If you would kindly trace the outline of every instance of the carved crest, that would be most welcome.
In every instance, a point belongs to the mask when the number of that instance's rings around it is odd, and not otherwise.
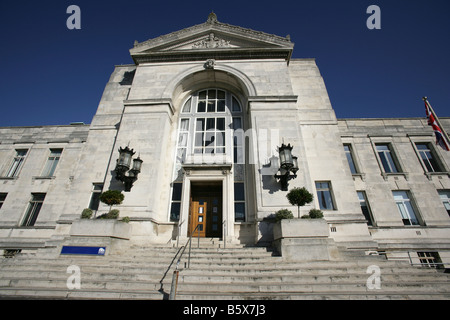
[[[230,47],[230,41],[226,41],[226,40],[215,37],[215,33],[210,33],[208,39],[199,41],[193,44],[192,48],[196,49],[213,48],[223,48]]]
[[[215,60],[213,59],[208,59],[205,63],[204,65],[205,69],[214,69],[215,64]]]

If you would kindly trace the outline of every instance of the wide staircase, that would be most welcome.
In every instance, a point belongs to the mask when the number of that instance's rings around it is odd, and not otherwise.
[[[395,299],[450,299],[450,275],[434,269],[413,267],[404,262],[387,260],[382,256],[367,256],[358,252],[344,252],[341,261],[321,261],[289,262],[274,254],[269,248],[236,246],[223,248],[223,243],[212,240],[202,240],[199,249],[197,242],[193,239],[189,269],[188,264],[189,251],[187,247],[178,266],[179,275],[176,296],[176,300],[215,299],[225,300],[236,299]],[[91,299],[168,299],[171,289],[172,278],[178,259],[173,259],[179,249],[170,246],[131,246],[118,252],[111,252],[104,256],[86,256],[60,255],[52,251],[43,250],[33,253],[19,253],[10,258],[0,257],[0,298]],[[79,288],[75,287],[78,277]]]

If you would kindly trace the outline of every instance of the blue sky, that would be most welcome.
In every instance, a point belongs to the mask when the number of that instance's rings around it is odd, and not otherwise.
[[[2,1],[0,5],[1,68],[0,87],[0,126],[22,126],[67,124],[80,121],[90,123],[115,65],[133,63],[128,51],[135,40],[142,41],[205,22],[210,11],[216,12],[219,21],[282,36],[289,34],[295,44],[293,58],[315,58],[325,82],[334,109],[338,118],[358,117],[367,118],[384,117],[426,117],[421,96],[426,95],[439,117],[450,116],[450,1],[446,0],[346,0],[340,1],[322,0],[250,1],[246,0],[210,1],[154,1],[132,0],[122,1],[50,0],[27,1]],[[74,4],[81,8],[81,30],[70,30],[66,28],[67,7]],[[381,8],[381,30],[370,30],[366,27],[367,7],[374,4]]]

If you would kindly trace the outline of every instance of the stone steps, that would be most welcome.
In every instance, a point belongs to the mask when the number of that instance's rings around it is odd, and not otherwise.
[[[244,299],[418,299],[426,298],[443,299],[450,299],[450,276],[432,269],[422,269],[414,268],[402,262],[386,260],[379,256],[372,257],[346,256],[346,261],[322,261],[288,262],[265,248],[221,248],[209,247],[191,248],[191,268],[185,269],[186,253],[179,267],[177,298],[190,300],[203,299],[221,300]],[[20,254],[10,259],[0,259],[0,296],[9,297],[39,297],[62,299],[163,299],[168,297],[173,272],[176,262],[172,260],[178,249],[166,246],[154,247],[131,246],[119,254],[114,252],[104,256],[80,256],[60,255],[49,252],[39,252],[35,254]],[[367,268],[370,264],[380,266],[381,278],[381,289],[370,290],[366,284],[368,277]],[[81,289],[68,289],[67,280],[71,274],[67,272],[67,268],[73,264],[80,268]]]

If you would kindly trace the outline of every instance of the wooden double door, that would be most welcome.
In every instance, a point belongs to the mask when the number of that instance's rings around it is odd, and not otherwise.
[[[197,187],[193,187],[191,197],[189,227],[189,235],[202,237],[222,237],[222,190],[221,186],[201,186]]]

